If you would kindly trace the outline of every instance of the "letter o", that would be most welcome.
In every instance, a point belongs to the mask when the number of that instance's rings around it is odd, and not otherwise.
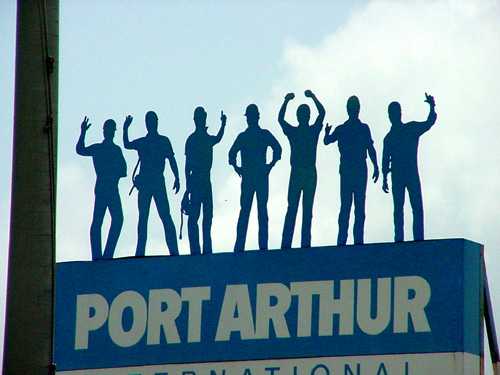
[[[324,371],[324,375],[330,375],[330,372],[327,366],[323,364],[318,364],[312,369],[310,375],[316,375],[316,371],[320,370],[318,369],[323,369]]]
[[[144,335],[147,323],[147,307],[146,302],[142,295],[134,291],[124,291],[117,296],[113,301],[109,310],[108,327],[110,337],[115,344],[121,347],[129,347],[137,344]],[[132,324],[129,330],[125,331],[122,323],[123,313],[126,308],[131,308],[132,312]]]

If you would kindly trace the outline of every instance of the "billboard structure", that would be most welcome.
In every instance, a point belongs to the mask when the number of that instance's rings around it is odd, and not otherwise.
[[[482,347],[482,246],[464,239],[454,239],[342,247],[326,247],[276,251],[215,254],[207,256],[147,257],[142,258],[60,263],[57,268],[55,359],[58,374],[133,374],[226,375],[277,374],[346,375],[480,374]]]

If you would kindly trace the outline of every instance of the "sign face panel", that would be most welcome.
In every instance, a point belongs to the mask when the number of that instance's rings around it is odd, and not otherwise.
[[[480,315],[481,267],[481,246],[465,240],[438,240],[406,243],[252,252],[203,256],[155,257],[60,263],[57,267],[55,358],[58,372],[65,374],[243,374],[402,374],[406,375],[423,373],[455,374],[458,369],[470,368],[467,374],[479,374],[479,356],[482,351]]]

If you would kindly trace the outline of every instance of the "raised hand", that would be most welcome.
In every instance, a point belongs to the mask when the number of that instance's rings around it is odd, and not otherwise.
[[[290,101],[290,100],[294,99],[295,95],[294,93],[289,93],[285,95],[285,99],[286,101]]]
[[[179,192],[180,188],[180,182],[178,178],[176,178],[174,182],[173,189],[176,195]]]
[[[311,90],[307,89],[309,90],[305,90],[304,95],[307,97],[313,97],[314,95]]]
[[[222,125],[224,126],[226,125],[227,117],[223,112],[221,109],[221,117],[220,117]]]
[[[127,128],[131,125],[133,118],[131,115],[127,115],[124,123],[124,127]]]
[[[435,105],[435,101],[433,96],[428,94],[427,93],[426,91],[425,94],[425,98],[426,96],[425,102],[426,102],[432,107],[436,106]]]
[[[91,124],[90,122],[89,124],[89,120],[87,116],[85,116],[81,124],[81,131],[84,132],[85,132],[90,128]]]

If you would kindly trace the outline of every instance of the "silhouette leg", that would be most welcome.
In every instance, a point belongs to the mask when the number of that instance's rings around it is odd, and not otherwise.
[[[203,201],[203,219],[202,223],[203,241],[203,254],[212,254],[212,247],[211,230],[213,215],[213,204],[212,191],[211,184],[209,184],[205,193]]]
[[[123,214],[121,202],[120,197],[117,190],[115,193],[111,195],[108,205],[109,212],[111,217],[111,225],[109,230],[108,237],[106,243],[103,257],[111,259],[113,257],[118,239],[120,235],[123,224]]]
[[[360,172],[360,180],[358,181],[354,191],[354,214],[355,218],[353,231],[354,239],[354,244],[364,244],[364,233],[365,211],[366,192],[367,184],[367,170]]]
[[[414,240],[417,241],[424,240],[424,221],[423,202],[421,188],[420,180],[418,175],[412,179],[408,185],[408,190],[410,202],[412,207],[413,215],[413,232]]]
[[[347,240],[349,223],[349,217],[353,198],[353,194],[350,181],[348,177],[341,174],[341,185],[340,189],[341,203],[340,211],[338,219],[339,230],[338,234],[337,243],[338,246],[342,246],[346,244]]]
[[[191,205],[190,212],[188,218],[188,233],[190,248],[191,255],[200,255],[201,253],[199,238],[199,233],[198,222],[200,214],[201,206],[201,202],[198,192],[191,192]]]
[[[259,227],[258,237],[259,247],[260,250],[268,250],[268,218],[267,205],[269,192],[269,188],[268,175],[266,175],[259,183],[257,190],[258,221]]]
[[[392,181],[392,191],[394,206],[394,211],[393,216],[394,218],[395,242],[400,242],[404,240],[404,216],[403,212],[405,197],[405,185],[400,181],[393,176]]]
[[[317,175],[316,170],[314,170],[304,176],[304,187],[302,199],[302,223],[301,244],[302,248],[307,248],[311,247],[311,228],[312,224],[313,208],[314,198],[317,182]]]
[[[90,229],[90,238],[92,258],[94,260],[100,259],[102,256],[101,229],[105,213],[107,206],[106,200],[102,194],[96,194],[95,197],[93,217]]]
[[[245,245],[248,226],[249,217],[253,198],[255,191],[253,184],[253,181],[247,181],[252,179],[247,177],[248,178],[242,177],[241,187],[240,206],[241,206],[237,226],[237,232],[236,241],[234,249],[235,252],[240,252],[244,251]]]
[[[139,212],[138,227],[138,238],[136,250],[136,256],[145,256],[145,249],[147,238],[147,227],[152,196],[151,190],[144,188],[139,189],[138,196],[138,208]]]
[[[169,250],[170,255],[175,256],[179,255],[176,231],[172,218],[170,214],[169,204],[167,196],[164,181],[159,189],[155,192],[153,196],[158,213],[163,224],[165,236],[166,243]]]
[[[283,249],[287,249],[291,248],[293,237],[294,229],[298,207],[300,196],[301,190],[297,180],[296,176],[292,170],[289,181],[288,194],[288,205],[283,228],[281,248]]]

